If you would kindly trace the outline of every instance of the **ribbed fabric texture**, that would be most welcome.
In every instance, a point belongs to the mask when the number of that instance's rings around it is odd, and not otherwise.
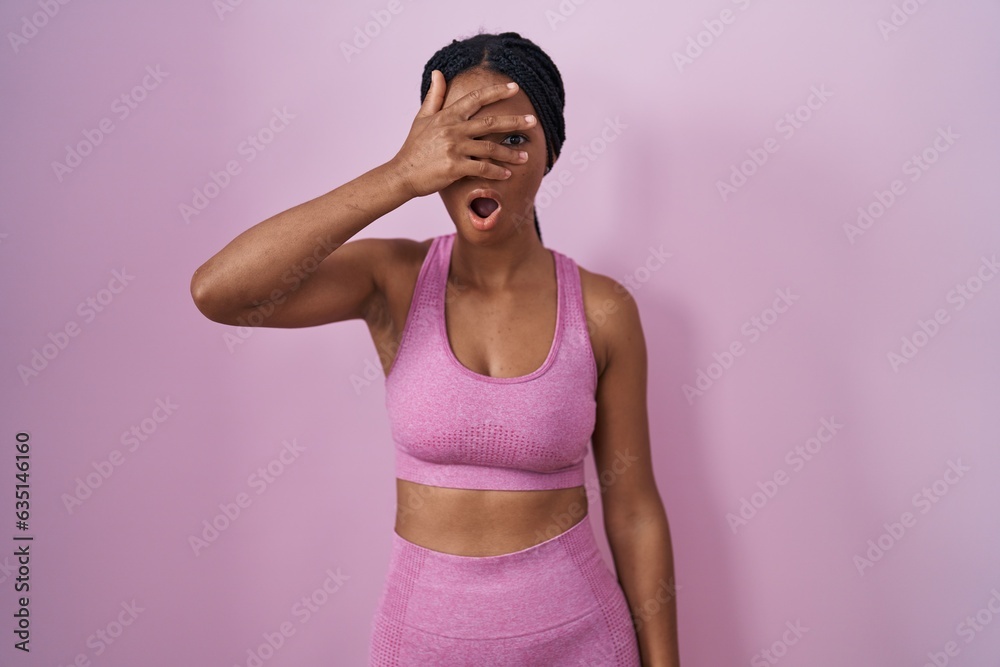
[[[557,324],[549,355],[540,367],[528,375],[510,378],[495,378],[471,371],[456,358],[447,339],[444,308],[448,276],[455,232],[433,238],[418,277],[400,344],[386,383],[386,408],[396,449],[396,477],[433,486],[473,489],[524,490],[569,488],[584,485],[584,461],[595,425],[597,373],[585,317],[578,269],[573,259],[553,250],[558,288]]]
[[[394,532],[389,573],[370,628],[370,665],[374,667],[485,667],[564,667],[586,665],[594,667],[639,667],[638,643],[624,593],[598,551],[588,514],[581,521],[555,537],[521,551],[495,556],[479,557],[459,556],[431,550],[409,542]]]

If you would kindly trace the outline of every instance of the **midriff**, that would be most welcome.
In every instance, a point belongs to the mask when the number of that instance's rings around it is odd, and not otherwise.
[[[395,531],[399,536],[413,543],[435,551],[461,556],[495,556],[522,550],[559,535],[584,519],[589,509],[585,486],[558,489],[525,491],[460,489],[430,486],[397,478],[397,509]]]

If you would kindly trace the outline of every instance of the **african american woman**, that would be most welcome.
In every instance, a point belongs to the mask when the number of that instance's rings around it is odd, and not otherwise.
[[[647,351],[636,302],[618,281],[578,266],[573,259],[543,245],[533,199],[558,158],[564,141],[564,86],[555,64],[535,43],[511,31],[456,40],[436,52],[423,69],[420,109],[401,148],[392,159],[325,194],[276,215],[243,232],[196,271],[190,289],[199,310],[214,322],[245,325],[254,311],[259,327],[304,327],[355,319],[365,320],[383,365],[387,414],[395,446],[397,509],[389,568],[370,629],[369,652],[371,666],[452,665],[679,667],[673,558],[667,518],[653,476],[646,402]],[[351,237],[408,200],[439,193],[455,230],[424,240]],[[583,464],[592,443],[606,532],[617,575],[599,553],[589,516]],[[290,267],[311,266],[306,279],[292,289],[283,279]]]

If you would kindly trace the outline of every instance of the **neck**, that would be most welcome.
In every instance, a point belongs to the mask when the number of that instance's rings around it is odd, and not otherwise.
[[[551,253],[543,246],[533,226],[525,226],[520,232],[498,240],[488,237],[485,243],[467,239],[461,230],[457,230],[453,244],[449,277],[453,282],[486,292],[491,292],[507,290],[540,271],[545,272],[551,271]],[[475,232],[475,236],[486,236]]]

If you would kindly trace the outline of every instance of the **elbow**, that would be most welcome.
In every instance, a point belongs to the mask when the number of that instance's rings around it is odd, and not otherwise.
[[[217,291],[213,288],[211,282],[203,275],[202,266],[193,274],[190,285],[190,293],[193,301],[199,312],[211,321],[222,324],[231,324],[231,319],[222,307],[217,295]]]

